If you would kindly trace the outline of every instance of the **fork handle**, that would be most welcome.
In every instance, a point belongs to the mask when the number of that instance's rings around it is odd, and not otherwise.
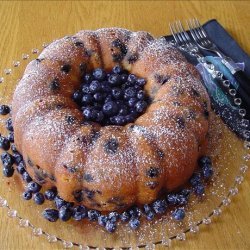
[[[243,71],[240,70],[238,71],[234,74],[235,79],[236,79],[240,86],[238,87],[240,87],[246,92],[250,99],[250,80]]]

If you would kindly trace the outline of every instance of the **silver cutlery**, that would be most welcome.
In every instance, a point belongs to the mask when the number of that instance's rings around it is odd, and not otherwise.
[[[225,78],[222,72],[216,70],[214,65],[210,62],[208,62],[201,52],[199,48],[189,35],[185,30],[181,22],[177,21],[169,25],[171,32],[174,38],[177,47],[182,51],[184,51],[197,59],[197,61],[201,63],[212,77],[214,79],[219,83],[221,88],[234,104],[239,105],[244,109],[250,109],[250,99],[244,90],[240,86],[236,91],[231,85],[230,81]]]
[[[206,50],[216,54],[217,55],[221,58],[222,58],[222,62],[230,71],[237,81],[245,91],[248,95],[250,99],[250,80],[245,74],[236,64],[233,60],[225,55],[210,39],[208,35],[196,17],[187,21],[188,26],[192,37],[200,49]]]

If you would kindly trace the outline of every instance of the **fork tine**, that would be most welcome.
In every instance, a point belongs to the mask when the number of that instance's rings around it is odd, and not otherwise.
[[[198,42],[198,38],[197,38],[195,33],[194,32],[192,25],[191,20],[187,20],[186,22],[190,31],[192,38],[196,41],[194,42]]]
[[[202,40],[203,39],[207,37],[205,36],[203,30],[202,32],[201,26],[198,20],[196,19],[198,18],[194,18],[193,21],[195,25],[195,29],[196,29]]]
[[[188,41],[188,39],[186,35],[185,36],[185,31],[183,26],[180,20],[179,19],[178,24],[180,34],[182,37],[182,38],[186,44]]]
[[[173,24],[169,23],[170,30],[173,36],[176,43],[179,44],[180,44],[180,42],[177,36],[176,37],[176,33],[177,33]]]
[[[180,27],[179,26],[178,21],[177,21],[174,23],[175,27],[176,32],[177,31],[176,35],[177,35],[182,44],[186,42],[185,41],[182,36]]]
[[[198,40],[202,38],[199,33],[196,26],[195,21],[194,19],[191,19],[190,22],[192,28],[194,33],[195,33],[196,36]]]
[[[203,27],[202,26],[197,18],[195,18],[196,22],[197,25],[201,32],[205,39],[206,37],[207,39],[207,34]]]

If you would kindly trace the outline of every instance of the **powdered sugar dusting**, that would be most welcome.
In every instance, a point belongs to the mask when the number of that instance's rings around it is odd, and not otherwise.
[[[34,163],[56,177],[59,194],[67,200],[74,201],[74,191],[83,190],[87,194],[91,192],[91,198],[84,199],[81,203],[89,207],[101,210],[113,210],[127,207],[136,203],[148,203],[156,199],[161,189],[173,190],[184,184],[194,171],[200,148],[205,142],[208,128],[210,105],[208,96],[196,71],[179,52],[163,39],[155,39],[146,32],[132,32],[124,29],[114,28],[107,28],[94,31],[82,31],[71,37],[67,37],[57,40],[48,46],[41,54],[38,61],[33,61],[28,65],[23,77],[16,89],[13,100],[13,115],[17,144],[25,159],[31,158]],[[84,124],[82,115],[71,98],[72,94],[80,84],[80,77],[91,68],[103,65],[106,70],[117,64],[120,64],[126,69],[139,76],[147,79],[146,90],[152,99],[152,103],[144,114],[137,119],[134,124],[129,124],[123,127],[111,126],[101,127],[97,124]],[[153,179],[146,174],[150,168],[159,169],[159,175]],[[50,84],[56,80],[60,85],[60,89],[56,91],[52,89]],[[114,41],[118,43],[118,48],[111,48]]]

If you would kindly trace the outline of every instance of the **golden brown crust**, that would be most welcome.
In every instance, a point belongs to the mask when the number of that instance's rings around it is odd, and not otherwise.
[[[162,190],[172,191],[185,183],[192,174],[197,164],[197,159],[206,146],[206,138],[209,122],[210,102],[205,89],[201,83],[199,75],[194,67],[174,48],[163,39],[155,39],[146,32],[133,32],[123,29],[109,28],[95,31],[80,31],[75,35],[57,40],[50,44],[40,55],[38,59],[31,62],[27,67],[22,78],[17,87],[13,97],[12,110],[16,146],[23,155],[27,166],[27,170],[36,181],[47,186],[55,185],[58,189],[59,194],[63,199],[85,205],[90,208],[107,211],[124,209],[134,204],[144,204],[152,202],[158,197]],[[124,127],[112,126],[101,127],[95,123],[83,123],[83,116],[71,97],[75,90],[79,87],[81,78],[86,72],[98,67],[102,67],[106,70],[110,70],[114,65],[120,65],[132,73],[147,80],[145,88],[152,101],[145,114],[141,116],[132,124],[128,124]]]

